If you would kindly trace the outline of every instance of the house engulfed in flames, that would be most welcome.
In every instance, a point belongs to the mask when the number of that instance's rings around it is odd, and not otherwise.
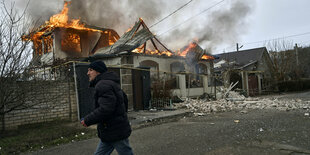
[[[146,67],[150,68],[151,78],[151,82],[161,79],[172,82],[171,88],[173,95],[181,97],[199,96],[205,93],[211,93],[211,89],[209,86],[211,79],[209,78],[213,71],[213,62],[214,58],[201,48],[197,43],[193,42],[179,50],[174,52],[170,50],[162,43],[155,36],[148,28],[141,18],[135,25],[120,37],[114,30],[102,28],[81,24],[79,20],[69,20],[67,15],[68,11],[67,2],[65,4],[62,12],[51,17],[46,23],[36,30],[24,37],[25,40],[30,40],[33,42],[34,58],[38,58],[39,64],[54,64],[58,62],[64,62],[70,60],[103,60],[109,66],[120,66],[118,71],[121,78],[121,85],[128,95],[130,102],[136,101],[134,94],[135,89],[133,84],[134,78],[133,71],[129,69],[124,69],[121,67],[133,68]]]
[[[31,40],[33,43],[33,57],[38,61],[44,64],[52,64],[58,61],[69,60],[74,60],[87,57],[95,53],[100,48],[109,46],[115,43],[120,37],[114,30],[101,28],[84,24],[81,24],[79,20],[69,20],[68,13],[68,2],[66,2],[62,11],[58,14],[52,16],[49,21],[48,21],[37,29],[26,36],[24,36],[24,40]]]

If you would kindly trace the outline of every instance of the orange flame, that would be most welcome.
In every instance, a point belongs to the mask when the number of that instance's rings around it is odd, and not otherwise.
[[[179,50],[173,53],[169,52],[171,51],[166,51],[150,50],[144,50],[144,45],[141,46],[137,48],[132,51],[134,53],[142,53],[150,55],[160,55],[175,56],[179,56],[186,57],[187,53],[189,52],[197,46],[197,43],[193,42],[191,42],[187,47],[187,48],[182,51]],[[214,58],[215,57],[211,56],[205,54],[200,58],[205,60],[209,60],[208,59],[214,60]]]
[[[86,29],[85,24],[81,24],[80,21],[80,19],[73,19],[69,20],[68,13],[69,10],[68,5],[71,2],[65,2],[62,10],[59,14],[53,15],[47,23],[46,27],[48,28],[49,26],[50,28],[61,27],[68,28],[81,29],[93,31],[101,31],[99,30],[98,30],[87,28]]]
[[[32,40],[34,44],[34,46],[36,50],[36,54],[40,55],[46,52],[47,51],[42,51],[42,42],[43,40],[45,44],[46,42],[48,46],[52,46],[52,39],[46,39],[46,36],[43,36],[45,33],[53,31],[54,29],[58,27],[67,28],[71,28],[81,30],[94,31],[103,32],[100,30],[88,28],[85,27],[85,24],[80,23],[80,19],[72,19],[70,20],[68,16],[68,10],[69,12],[68,4],[70,4],[70,2],[65,2],[62,11],[58,14],[52,15],[54,16],[50,17],[49,21],[46,21],[44,25],[40,26],[40,28],[27,36],[25,36],[21,37],[25,40]],[[75,39],[70,36],[71,37],[67,37],[69,42],[67,43],[72,44],[70,43],[76,44],[73,46],[77,46],[79,40]],[[113,43],[112,40],[109,40],[109,45],[113,44],[116,40]],[[63,45],[66,41],[62,43]]]
[[[134,53],[144,53],[150,55],[164,55],[171,56],[174,54],[168,51],[164,51],[152,50],[145,50],[144,52],[144,45],[142,45],[142,47],[137,48],[132,51]]]
[[[195,48],[197,45],[197,43],[193,42],[191,42],[186,49],[181,52],[178,53],[179,56],[186,57],[186,55],[190,50]]]
[[[80,39],[79,35],[72,33],[67,33],[67,35],[65,35],[61,42],[61,47],[63,51],[69,51],[73,50],[79,52],[81,52],[80,43]]]
[[[213,60],[216,59],[212,56],[206,55],[204,54],[201,58],[201,59],[208,60],[209,59]]]

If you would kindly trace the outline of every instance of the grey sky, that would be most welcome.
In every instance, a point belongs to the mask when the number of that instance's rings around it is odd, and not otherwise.
[[[248,43],[265,40],[269,40],[275,38],[282,38],[290,42],[296,43],[301,46],[310,46],[310,21],[308,20],[310,16],[310,11],[308,7],[310,6],[310,1],[308,0],[257,0],[255,9],[251,16],[249,16],[249,28],[247,33],[243,34],[239,42],[242,43]],[[249,48],[253,47],[264,46],[264,42],[259,42],[261,43],[245,44],[245,48]],[[308,31],[309,33],[305,35],[296,36],[292,37],[284,38],[283,37],[299,34],[307,33]]]
[[[214,54],[222,52],[234,51],[236,47],[236,43],[243,45],[243,49],[260,47],[266,45],[266,40],[310,32],[310,12],[308,8],[310,5],[310,0],[226,0],[202,14],[196,15],[222,0],[193,0],[191,3],[173,15],[151,29],[165,45],[174,50],[179,49],[186,45],[192,40],[198,38],[201,46]],[[137,21],[139,17],[143,18],[146,24],[150,26],[189,1],[190,0],[175,0],[171,1],[161,0],[151,0],[147,1],[143,0],[118,0],[112,1],[94,0],[90,1],[80,0],[72,0],[72,11],[71,15],[75,17],[82,16],[81,19],[93,25],[104,27],[113,28],[121,35]],[[46,21],[51,15],[59,12],[62,8],[63,0],[31,0],[28,12],[33,18],[39,18]],[[284,39],[302,46],[308,46],[310,43],[310,34],[286,38]],[[22,8],[25,4],[25,0],[16,0],[18,8]],[[181,25],[172,30],[169,30],[180,23]],[[184,23],[188,18],[195,16],[194,18]],[[252,42],[263,41],[256,43]]]

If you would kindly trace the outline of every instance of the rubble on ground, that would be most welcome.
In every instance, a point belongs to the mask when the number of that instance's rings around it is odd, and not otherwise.
[[[222,112],[234,110],[238,110],[243,113],[247,113],[246,109],[274,109],[288,111],[298,109],[310,110],[310,101],[303,101],[299,99],[281,99],[268,97],[264,98],[253,98],[251,97],[247,98],[233,91],[230,91],[229,94],[224,94],[222,99],[220,99],[213,101],[203,100],[187,99],[182,103],[180,103],[176,104],[176,107],[185,107],[192,110],[192,111],[197,113],[201,112],[205,113],[218,112]]]

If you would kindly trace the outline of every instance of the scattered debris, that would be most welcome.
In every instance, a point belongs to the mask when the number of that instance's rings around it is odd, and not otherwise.
[[[205,116],[207,114],[203,113],[194,113],[194,116]]]
[[[149,109],[149,111],[154,112],[158,110],[156,109],[151,109],[153,108]]]
[[[264,131],[263,128],[259,128],[259,131],[262,132]]]
[[[240,113],[245,114],[249,112],[245,110],[241,110],[243,111],[240,111]]]
[[[238,120],[234,120],[235,123],[239,123],[241,121]]]
[[[176,108],[181,108],[185,107],[195,113],[203,113],[222,112],[236,110],[242,113],[248,113],[248,110],[253,109],[274,109],[284,111],[296,110],[297,109],[310,110],[310,101],[305,101],[298,99],[280,99],[271,97],[259,98],[254,98],[250,97],[246,98],[242,95],[229,89],[224,89],[220,92],[223,94],[223,98],[214,101],[210,101],[205,99],[187,99],[182,103],[175,104]],[[308,113],[304,115],[309,115],[309,113]],[[233,86],[235,85],[230,85]]]
[[[45,146],[41,146],[41,149],[45,148],[43,147]]]
[[[86,133],[82,132],[81,135],[84,135]]]
[[[181,97],[176,96],[173,96],[172,101],[173,99],[173,103],[180,103],[184,101],[180,98]]]

